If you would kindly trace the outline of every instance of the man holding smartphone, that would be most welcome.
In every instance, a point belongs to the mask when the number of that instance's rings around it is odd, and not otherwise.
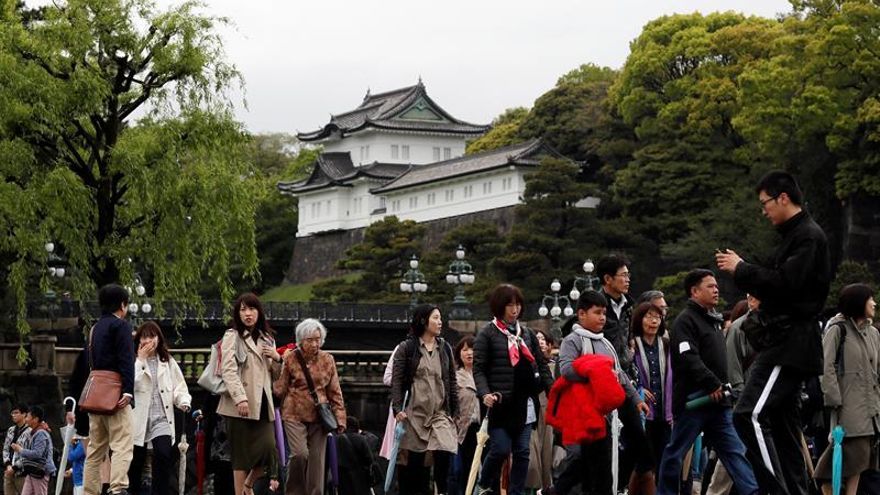
[[[785,171],[773,171],[763,177],[756,188],[762,212],[783,236],[769,264],[763,265],[747,262],[731,249],[715,253],[719,269],[733,275],[737,287],[761,300],[762,321],[766,322],[766,333],[773,338],[757,355],[750,369],[750,373],[734,411],[734,424],[748,451],[748,457],[755,471],[762,493],[775,494],[807,494],[807,470],[801,447],[801,431],[798,407],[802,381],[822,373],[822,347],[818,317],[827,298],[831,277],[831,270],[827,239],[821,228],[803,208],[803,195],[794,177]]]

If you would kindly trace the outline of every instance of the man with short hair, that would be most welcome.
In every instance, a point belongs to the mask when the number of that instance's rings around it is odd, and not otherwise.
[[[828,243],[824,232],[803,208],[803,195],[794,177],[785,171],[773,171],[762,177],[756,188],[761,210],[783,237],[770,262],[762,265],[745,261],[732,250],[716,252],[716,261],[720,269],[732,275],[738,288],[755,296],[761,301],[760,312],[764,317],[756,328],[764,330],[758,353],[750,367],[749,376],[735,408],[734,423],[747,449],[763,493],[792,495],[808,493],[806,464],[801,448],[802,434],[799,415],[800,392],[803,380],[822,374],[822,347],[818,317],[824,306],[829,290],[831,271]]]
[[[673,431],[664,453],[660,469],[659,495],[678,495],[683,458],[701,432],[716,451],[722,463],[735,481],[737,493],[746,495],[758,493],[758,486],[751,468],[745,456],[746,451],[733,426],[730,400],[724,394],[723,386],[727,381],[727,367],[725,341],[721,326],[723,318],[714,310],[719,298],[718,285],[713,273],[704,269],[696,269],[688,273],[684,280],[684,289],[689,298],[686,306],[673,323],[670,343],[673,380]],[[712,403],[690,411],[686,406],[687,401],[709,395]]]
[[[55,474],[56,468],[53,458],[53,446],[48,427],[44,421],[44,413],[42,408],[38,406],[32,406],[26,416],[26,422],[30,430],[30,436],[22,443],[14,443],[10,446],[19,455],[22,460],[24,479],[21,495],[47,495],[49,479]]]
[[[110,284],[100,288],[98,295],[102,316],[92,328],[87,346],[91,346],[89,357],[92,370],[108,370],[120,373],[122,380],[122,396],[118,399],[116,411],[111,415],[89,414],[89,440],[84,475],[84,488],[86,495],[99,495],[101,491],[100,465],[110,449],[112,453],[110,464],[110,482],[109,493],[113,495],[128,495],[128,471],[133,452],[131,409],[133,405],[134,367],[134,354],[131,325],[125,320],[129,301],[129,294],[122,286]]]
[[[607,300],[606,313],[606,320],[603,330],[604,337],[611,342],[618,356],[620,365],[631,381],[637,375],[632,360],[633,354],[629,345],[630,338],[629,329],[634,304],[629,296],[630,282],[629,260],[625,256],[611,253],[600,258],[596,264],[597,274],[602,282],[601,292]],[[632,396],[627,396],[626,400],[618,410],[619,418],[624,427],[621,432],[624,448],[623,454],[620,458],[617,490],[622,491],[628,485],[631,492],[652,489],[655,483],[654,467],[656,463],[648,449],[642,447],[647,444],[647,438],[640,417],[639,408]],[[645,413],[648,407],[644,404]]]
[[[4,494],[9,495],[14,495],[18,494],[22,491],[24,483],[24,478],[21,474],[17,461],[18,454],[11,448],[13,444],[19,443],[23,436],[30,429],[26,423],[26,416],[28,412],[28,407],[23,405],[13,406],[11,413],[13,425],[8,428],[3,447],[2,457],[4,468]]]
[[[649,302],[659,310],[660,310],[663,317],[666,318],[668,311],[668,305],[665,299],[665,296],[663,292],[659,290],[649,290],[642,293],[636,301],[635,306],[645,302]]]

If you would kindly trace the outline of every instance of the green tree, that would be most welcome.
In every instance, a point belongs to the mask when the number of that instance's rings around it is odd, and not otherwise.
[[[292,255],[298,222],[297,199],[279,193],[276,186],[279,181],[289,181],[303,179],[308,173],[308,167],[316,160],[320,149],[301,148],[295,137],[284,134],[254,135],[251,145],[252,158],[262,193],[256,205],[255,237],[259,263],[260,282],[252,289],[262,292],[283,282]],[[248,285],[243,285],[241,290],[252,288]]]
[[[602,243],[600,234],[596,230],[595,209],[581,207],[580,202],[594,193],[594,186],[576,181],[581,168],[570,160],[548,157],[542,160],[536,171],[526,176],[526,186],[522,204],[516,207],[517,220],[506,240],[504,250],[492,261],[492,268],[501,280],[519,285],[531,301],[541,295],[554,276],[562,280],[577,271],[584,260],[584,253],[594,252]]]
[[[523,107],[508,108],[500,115],[493,120],[492,125],[492,129],[484,135],[468,143],[466,149],[466,154],[471,154],[484,151],[488,151],[517,143],[523,140],[519,136],[519,129],[521,124],[528,113],[527,109]]]
[[[611,69],[590,64],[585,64],[560,77],[555,87],[537,99],[534,106],[520,126],[518,137],[522,140],[540,137],[562,154],[574,160],[587,162],[595,171],[603,165],[603,157],[610,148],[610,141],[616,141],[611,122],[612,117],[606,103],[609,88],[617,76],[617,72]]]
[[[759,175],[768,169],[769,164],[749,161],[743,136],[733,124],[741,109],[738,77],[759,61],[767,58],[782,33],[780,22],[730,13],[666,16],[650,22],[631,46],[632,52],[610,92],[612,101],[626,124],[632,127],[638,139],[632,161],[616,173],[612,189],[612,202],[619,206],[621,216],[634,219],[641,225],[640,232],[662,245],[668,271],[703,264],[716,247],[749,248],[761,251],[766,245],[765,229],[755,228],[759,219],[753,194],[747,194]]]
[[[70,265],[70,287],[78,298],[93,298],[95,287],[110,282],[131,280],[135,269],[146,273],[156,300],[173,299],[199,306],[198,290],[204,279],[210,280],[224,299],[232,298],[230,267],[234,260],[248,277],[256,274],[257,260],[254,242],[254,194],[247,154],[247,138],[240,125],[233,120],[225,92],[239,75],[226,61],[216,27],[224,20],[199,13],[197,4],[189,1],[165,11],[157,11],[149,0],[70,0],[45,7],[40,21],[24,26],[18,13],[0,24],[0,175],[0,231],[0,250],[13,258],[8,280],[18,305],[18,326],[22,335],[28,331],[24,318],[26,289],[34,280],[45,259],[42,243],[53,239]],[[133,116],[146,112],[146,117],[135,123]]]
[[[844,260],[839,265],[834,279],[831,284],[828,297],[826,304],[826,308],[837,308],[841,290],[848,285],[858,283],[868,284],[876,290],[878,289],[874,284],[874,277],[866,264],[857,262],[850,260]]]
[[[361,277],[352,283],[340,278],[327,280],[316,283],[313,289],[313,300],[349,302],[404,302],[407,298],[399,291],[399,282],[404,270],[409,268],[408,264],[412,255],[420,252],[420,240],[424,234],[425,228],[411,220],[400,221],[396,216],[389,216],[366,227],[363,241],[349,248],[342,259],[337,262],[338,268],[361,273]]]
[[[450,302],[454,296],[454,288],[444,280],[457,247],[461,245],[466,251],[466,259],[475,271],[475,283],[465,286],[465,294],[472,303],[479,304],[485,302],[489,291],[501,281],[491,268],[491,262],[503,249],[505,238],[500,234],[498,225],[483,221],[476,221],[453,229],[446,233],[435,249],[426,253],[422,261],[423,270],[428,280],[429,285],[428,292],[436,303]]]

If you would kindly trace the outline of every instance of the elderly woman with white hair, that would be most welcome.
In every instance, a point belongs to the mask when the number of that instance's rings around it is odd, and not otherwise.
[[[334,358],[327,352],[321,350],[327,335],[327,329],[317,319],[305,319],[295,329],[296,347],[284,353],[281,377],[273,383],[273,393],[282,400],[281,413],[289,450],[291,454],[285,490],[285,495],[322,495],[324,487],[325,456],[327,429],[319,414],[318,408],[329,408],[336,420],[337,426],[335,433],[341,433],[345,430],[346,416],[343,398]]]

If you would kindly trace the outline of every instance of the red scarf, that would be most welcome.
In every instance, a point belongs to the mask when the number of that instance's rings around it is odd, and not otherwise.
[[[493,318],[493,323],[505,336],[508,341],[508,349],[511,365],[515,367],[519,363],[521,353],[529,362],[534,363],[535,359],[529,349],[524,343],[521,337],[521,329],[518,322],[516,324],[516,335],[514,335],[508,330],[508,326],[502,321],[497,318]]]

